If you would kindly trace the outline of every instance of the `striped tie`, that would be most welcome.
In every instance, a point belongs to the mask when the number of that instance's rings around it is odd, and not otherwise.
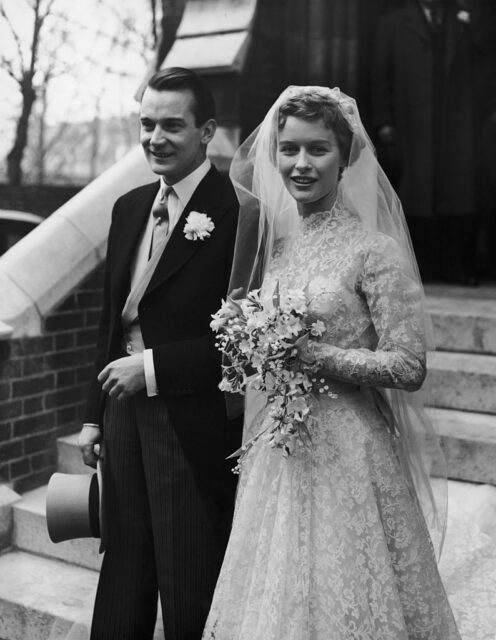
[[[161,193],[159,197],[155,202],[152,208],[152,212],[154,219],[154,224],[150,249],[149,259],[164,237],[168,234],[170,218],[169,219],[168,200],[169,196],[173,191],[173,187],[166,187]]]

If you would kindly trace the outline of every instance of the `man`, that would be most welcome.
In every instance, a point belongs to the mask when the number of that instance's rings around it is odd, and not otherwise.
[[[455,0],[415,0],[386,15],[380,20],[376,38],[375,60],[372,77],[373,117],[381,152],[398,166],[387,167],[398,187],[423,277],[458,281],[473,280],[475,242],[472,234],[476,230],[475,167],[473,152],[473,103],[471,91],[471,64],[461,47],[466,26],[460,18]]]
[[[232,185],[210,163],[205,153],[216,129],[213,98],[204,81],[191,71],[174,67],[154,74],[144,93],[140,109],[141,143],[150,166],[161,181],[135,189],[118,199],[114,207],[108,243],[104,296],[95,377],[89,393],[86,422],[80,435],[80,446],[86,464],[96,464],[95,444],[104,443],[104,485],[106,546],[93,616],[91,639],[145,640],[153,637],[158,590],[160,594],[166,640],[200,640],[228,537],[234,500],[235,479],[225,458],[240,446],[241,422],[227,420],[223,394],[216,388],[221,376],[221,360],[208,324],[227,290],[237,223],[238,205]]]

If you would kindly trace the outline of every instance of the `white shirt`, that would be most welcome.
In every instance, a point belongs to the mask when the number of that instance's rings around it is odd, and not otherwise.
[[[177,183],[168,185],[162,175],[160,188],[157,197],[161,195],[169,185],[174,188],[169,195],[167,200],[169,217],[169,224],[168,235],[172,232],[188,202],[199,185],[211,168],[211,161],[207,158],[198,168]],[[152,237],[154,221],[151,212],[131,269],[131,284],[141,271],[148,258]],[[158,395],[159,391],[157,386],[153,358],[153,349],[147,349],[143,350],[144,358],[144,368],[147,394],[149,397]],[[142,262],[146,255],[146,261]]]
[[[432,25],[433,23],[433,19],[432,10],[431,8],[424,5],[421,5],[421,7],[425,15],[428,22]],[[436,26],[438,25],[433,25]]]

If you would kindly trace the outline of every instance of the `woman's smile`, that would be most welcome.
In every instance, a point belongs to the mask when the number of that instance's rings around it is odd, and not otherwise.
[[[294,175],[296,176],[291,176],[291,180],[299,187],[307,187],[314,184],[318,180],[315,178],[313,178],[309,176],[304,176]]]

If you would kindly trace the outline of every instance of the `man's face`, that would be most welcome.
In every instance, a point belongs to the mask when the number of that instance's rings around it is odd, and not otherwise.
[[[167,184],[174,184],[196,169],[206,158],[206,147],[215,132],[215,121],[211,120],[197,127],[193,111],[194,97],[190,89],[158,91],[148,87],[143,96],[140,112],[140,141],[149,164],[153,172],[164,177]]]

